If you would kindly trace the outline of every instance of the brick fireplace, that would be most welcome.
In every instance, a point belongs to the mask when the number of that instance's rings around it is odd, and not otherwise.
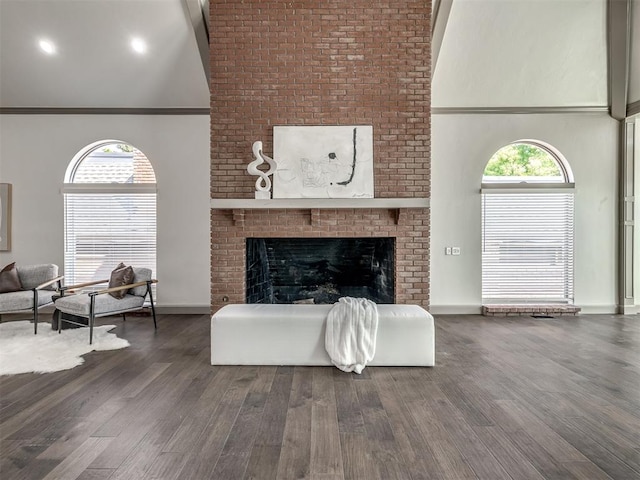
[[[246,303],[246,238],[358,238],[389,237],[395,240],[395,302],[429,305],[429,213],[427,201],[430,191],[430,2],[418,1],[373,2],[362,0],[319,2],[246,0],[242,2],[211,0],[211,251],[212,311],[228,303]],[[250,148],[255,140],[263,141],[265,154],[272,154],[274,125],[373,125],[375,201],[356,205],[341,201],[275,202],[252,205],[255,178],[246,173],[246,166],[253,158]]]

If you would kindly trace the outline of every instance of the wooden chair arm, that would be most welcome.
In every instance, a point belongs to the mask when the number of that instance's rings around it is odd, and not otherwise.
[[[154,279],[151,279],[153,280],[137,282],[132,284],[123,285],[117,287],[113,287],[89,293],[90,296],[94,296],[117,291],[126,290],[140,286],[144,286],[148,284],[158,283],[158,280]]]
[[[97,281],[87,282],[79,284],[73,285],[65,286],[60,289],[60,291],[65,292],[63,291],[70,290],[95,285],[109,282],[109,280],[99,280]]]
[[[64,276],[58,276],[58,277],[43,283],[34,288],[37,290],[39,290],[51,285],[57,282],[60,282],[63,278],[64,280]]]

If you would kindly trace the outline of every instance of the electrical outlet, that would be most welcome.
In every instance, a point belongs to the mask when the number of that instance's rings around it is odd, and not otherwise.
[[[452,247],[445,247],[445,255],[452,255]]]
[[[452,253],[450,254],[455,255],[459,255],[461,254],[461,250],[460,247],[451,247]]]

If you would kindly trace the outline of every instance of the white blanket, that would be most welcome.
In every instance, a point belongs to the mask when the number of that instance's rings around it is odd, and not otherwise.
[[[362,298],[342,297],[333,307],[326,318],[325,348],[333,364],[338,368],[346,372],[354,371],[360,374],[368,362],[374,359],[378,324],[378,317],[377,304],[367,299]]]

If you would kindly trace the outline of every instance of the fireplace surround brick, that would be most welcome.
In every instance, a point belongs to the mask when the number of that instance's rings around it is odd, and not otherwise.
[[[328,2],[255,0],[210,0],[211,126],[211,199],[245,199],[253,197],[255,179],[245,171],[252,158],[251,147],[254,141],[262,140],[266,154],[272,154],[273,125],[373,125],[375,198],[426,198],[430,192],[430,1],[406,1],[332,0]],[[396,303],[413,303],[429,307],[429,212],[427,208],[395,209],[327,209],[211,210],[212,311],[228,303],[245,303],[245,237],[323,236],[342,237],[388,236],[396,238]]]
[[[265,210],[246,210],[244,227],[235,226],[232,213],[227,210],[213,210],[211,216],[212,230],[216,236],[212,244],[212,307],[214,311],[229,303],[245,303],[245,238],[250,237],[277,238],[284,237],[396,237],[396,253],[395,257],[396,271],[395,281],[396,303],[416,304],[427,307],[429,295],[428,275],[429,267],[429,217],[427,209],[412,209],[408,212],[406,221],[398,226],[395,222],[394,216],[388,209],[348,209],[328,212],[326,216],[335,218],[335,224],[320,226],[311,225],[309,210],[269,210],[265,216]]]

